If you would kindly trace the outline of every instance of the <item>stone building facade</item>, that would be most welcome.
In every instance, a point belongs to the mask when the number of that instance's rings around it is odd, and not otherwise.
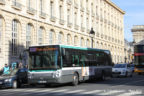
[[[0,68],[2,68],[5,63],[20,62],[21,60],[21,54],[25,52],[25,50],[31,45],[55,44],[61,44],[77,46],[86,47],[91,47],[91,45],[95,48],[107,49],[111,51],[112,57],[114,63],[120,62],[124,62],[124,25],[123,20],[125,12],[118,7],[112,2],[109,0],[0,0]],[[91,44],[92,40],[89,33],[92,27],[95,33],[93,39],[93,45]]]
[[[144,40],[144,25],[134,25],[132,29],[131,30],[133,34],[134,43],[138,43],[143,40]]]

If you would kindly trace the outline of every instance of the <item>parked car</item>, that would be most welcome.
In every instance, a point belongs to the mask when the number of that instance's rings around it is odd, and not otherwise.
[[[11,88],[9,87],[13,88],[17,88],[21,87],[22,84],[27,84],[28,80],[27,79],[27,74],[28,70],[25,68],[20,68],[22,69],[18,69],[10,70],[9,74],[2,74],[0,77],[0,88]]]
[[[113,68],[112,69],[112,74],[113,78],[115,76],[119,77],[117,76],[123,76],[127,77],[128,76],[132,77],[133,73],[133,71],[131,67],[130,68],[130,64],[115,64]]]

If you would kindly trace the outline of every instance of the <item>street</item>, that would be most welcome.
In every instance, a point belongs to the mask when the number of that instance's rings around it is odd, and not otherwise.
[[[111,79],[109,78],[105,81],[92,81],[81,83],[77,86],[72,86],[69,84],[60,85],[49,87],[47,87],[47,88],[43,86],[29,87],[24,86],[23,88],[17,89],[1,89],[0,92],[0,96],[33,96],[31,95],[38,96],[69,96],[67,95],[72,96],[144,96],[144,75],[136,75],[136,74],[132,77],[125,77],[111,78]]]

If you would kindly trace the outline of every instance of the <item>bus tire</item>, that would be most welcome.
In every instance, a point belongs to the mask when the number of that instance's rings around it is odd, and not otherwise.
[[[74,73],[73,78],[72,86],[73,84],[73,86],[77,86],[79,82],[79,78],[77,73]]]

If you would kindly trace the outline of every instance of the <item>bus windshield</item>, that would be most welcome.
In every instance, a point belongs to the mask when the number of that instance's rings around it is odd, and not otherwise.
[[[144,65],[144,55],[140,56],[135,56],[135,65]]]
[[[58,53],[58,48],[46,47],[42,47],[44,48],[30,48],[30,52],[29,57],[30,61],[29,59],[29,69],[32,70],[48,70],[59,69],[60,67],[60,61],[58,59],[59,53],[58,55],[59,51]]]

